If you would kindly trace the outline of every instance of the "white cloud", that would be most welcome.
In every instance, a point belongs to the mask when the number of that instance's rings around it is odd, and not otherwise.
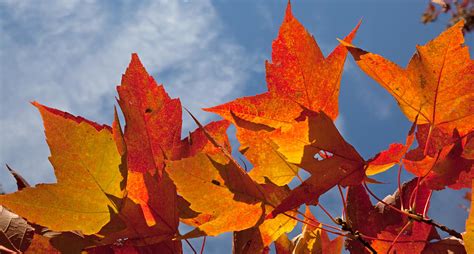
[[[392,116],[393,112],[393,105],[391,99],[387,100],[388,96],[381,96],[380,92],[383,90],[378,91],[371,87],[373,85],[377,85],[367,77],[363,76],[365,74],[351,70],[349,72],[354,79],[359,83],[367,83],[357,87],[355,90],[354,95],[359,103],[360,103],[365,107],[369,109],[372,116],[379,120],[386,120]]]
[[[104,1],[67,1],[43,2],[5,1],[1,3],[0,30],[2,36],[0,47],[0,80],[1,86],[0,121],[0,163],[9,163],[16,168],[28,179],[35,183],[54,180],[52,170],[47,158],[49,154],[45,141],[39,114],[28,102],[34,100],[103,123],[111,122],[115,90],[130,59],[130,53],[137,52],[146,67],[159,83],[163,83],[172,97],[180,97],[184,105],[197,115],[202,121],[208,120],[211,115],[199,112],[199,107],[215,105],[236,96],[243,90],[249,58],[240,46],[226,39],[225,32],[210,1],[162,1],[138,2],[132,1],[108,4]],[[5,188],[11,191],[14,185],[4,170],[0,170],[0,179]],[[189,121],[185,121],[185,129],[192,129],[194,125]]]

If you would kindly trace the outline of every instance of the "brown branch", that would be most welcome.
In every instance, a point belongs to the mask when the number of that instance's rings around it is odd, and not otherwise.
[[[436,227],[452,236],[457,238],[463,240],[462,234],[453,229],[450,228],[444,225],[437,222],[430,218],[423,217],[423,215],[419,214],[418,214],[412,211],[408,211],[409,217],[410,218],[416,221],[425,223],[433,226]]]
[[[337,224],[341,226],[341,230],[349,232],[350,234],[353,238],[354,239],[358,241],[363,245],[369,250],[370,250],[372,254],[377,254],[377,251],[372,247],[370,243],[363,238],[359,231],[355,230],[347,224],[348,223],[340,218],[335,218],[336,224]]]

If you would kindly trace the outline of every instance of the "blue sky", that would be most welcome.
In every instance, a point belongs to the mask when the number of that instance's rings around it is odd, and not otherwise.
[[[0,137],[0,163],[8,163],[33,183],[54,182],[54,174],[47,159],[49,152],[44,137],[40,116],[29,102],[34,100],[103,123],[111,123],[116,88],[133,52],[137,52],[145,66],[173,97],[180,97],[184,105],[204,122],[217,118],[198,109],[219,104],[244,95],[252,95],[266,91],[264,61],[270,58],[272,40],[276,37],[283,18],[286,1],[243,0],[239,1],[210,0],[152,1],[78,1],[74,0],[54,1],[27,1],[1,0],[0,5]],[[446,17],[436,23],[428,25],[421,24],[420,17],[426,7],[427,0],[398,0],[332,1],[328,0],[302,1],[294,0],[293,13],[315,37],[324,53],[328,54],[338,43],[336,38],[342,38],[363,18],[354,44],[372,52],[378,53],[405,67],[418,44],[424,44],[445,29]],[[391,96],[357,68],[349,56],[341,83],[339,127],[345,137],[365,158],[369,158],[393,142],[403,142],[410,125]],[[459,205],[465,204],[461,198],[464,192],[448,191],[434,194],[431,216],[461,231],[467,214]],[[208,242],[206,253],[230,253],[231,242],[228,235]],[[396,178],[393,170],[377,178],[390,184],[373,187],[382,197],[392,192]],[[321,198],[335,214],[339,213],[339,199],[335,192],[330,192]],[[6,191],[14,191],[14,181],[5,170],[0,170],[0,182]],[[195,128],[189,117],[184,117],[184,133]],[[467,35],[466,42],[470,47],[474,46],[473,35]],[[321,213],[315,209],[316,217],[326,220]]]

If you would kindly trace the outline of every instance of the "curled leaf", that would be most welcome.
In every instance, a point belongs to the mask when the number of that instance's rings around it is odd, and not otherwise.
[[[34,233],[34,228],[28,224],[26,220],[15,214],[9,211],[4,207],[0,205],[0,246],[6,249],[2,251],[12,251],[12,253],[23,252],[29,247],[32,241]]]

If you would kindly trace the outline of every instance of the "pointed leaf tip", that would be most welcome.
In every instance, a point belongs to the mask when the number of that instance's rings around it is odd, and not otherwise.
[[[7,168],[13,177],[15,178],[17,185],[18,190],[22,190],[24,188],[29,187],[31,186],[26,179],[24,179],[17,171],[13,169],[7,164],[5,164]]]
[[[351,43],[346,41],[347,40],[342,40],[338,38],[337,39],[351,54],[354,58],[355,61],[359,61],[361,56],[368,53],[368,52],[355,46]]]
[[[353,29],[344,39],[346,41],[350,43],[355,37],[357,32],[361,25],[362,21],[362,19],[360,19],[356,26]],[[340,41],[342,40],[337,39]]]
[[[419,115],[418,124],[424,124],[428,123],[432,126],[442,129],[445,133],[451,133],[454,128],[458,129],[460,133],[465,134],[469,132],[471,128],[470,124],[473,120],[472,109],[471,105],[473,88],[472,84],[474,76],[472,73],[473,63],[469,55],[469,50],[467,46],[462,46],[465,40],[462,31],[463,20],[445,31],[424,45],[417,46],[417,51],[405,68],[379,55],[371,53],[350,45],[344,44],[353,56],[358,66],[391,94],[397,101],[401,109],[408,119],[413,122],[416,116]],[[450,91],[445,94],[439,91]]]
[[[137,61],[140,62],[140,60],[138,54],[134,52],[134,53],[131,54],[131,59],[132,63],[133,61]]]
[[[291,19],[295,17],[293,16],[292,12],[291,1],[289,0],[287,4],[286,10],[285,13],[285,19],[284,17],[285,21],[286,21]]]

